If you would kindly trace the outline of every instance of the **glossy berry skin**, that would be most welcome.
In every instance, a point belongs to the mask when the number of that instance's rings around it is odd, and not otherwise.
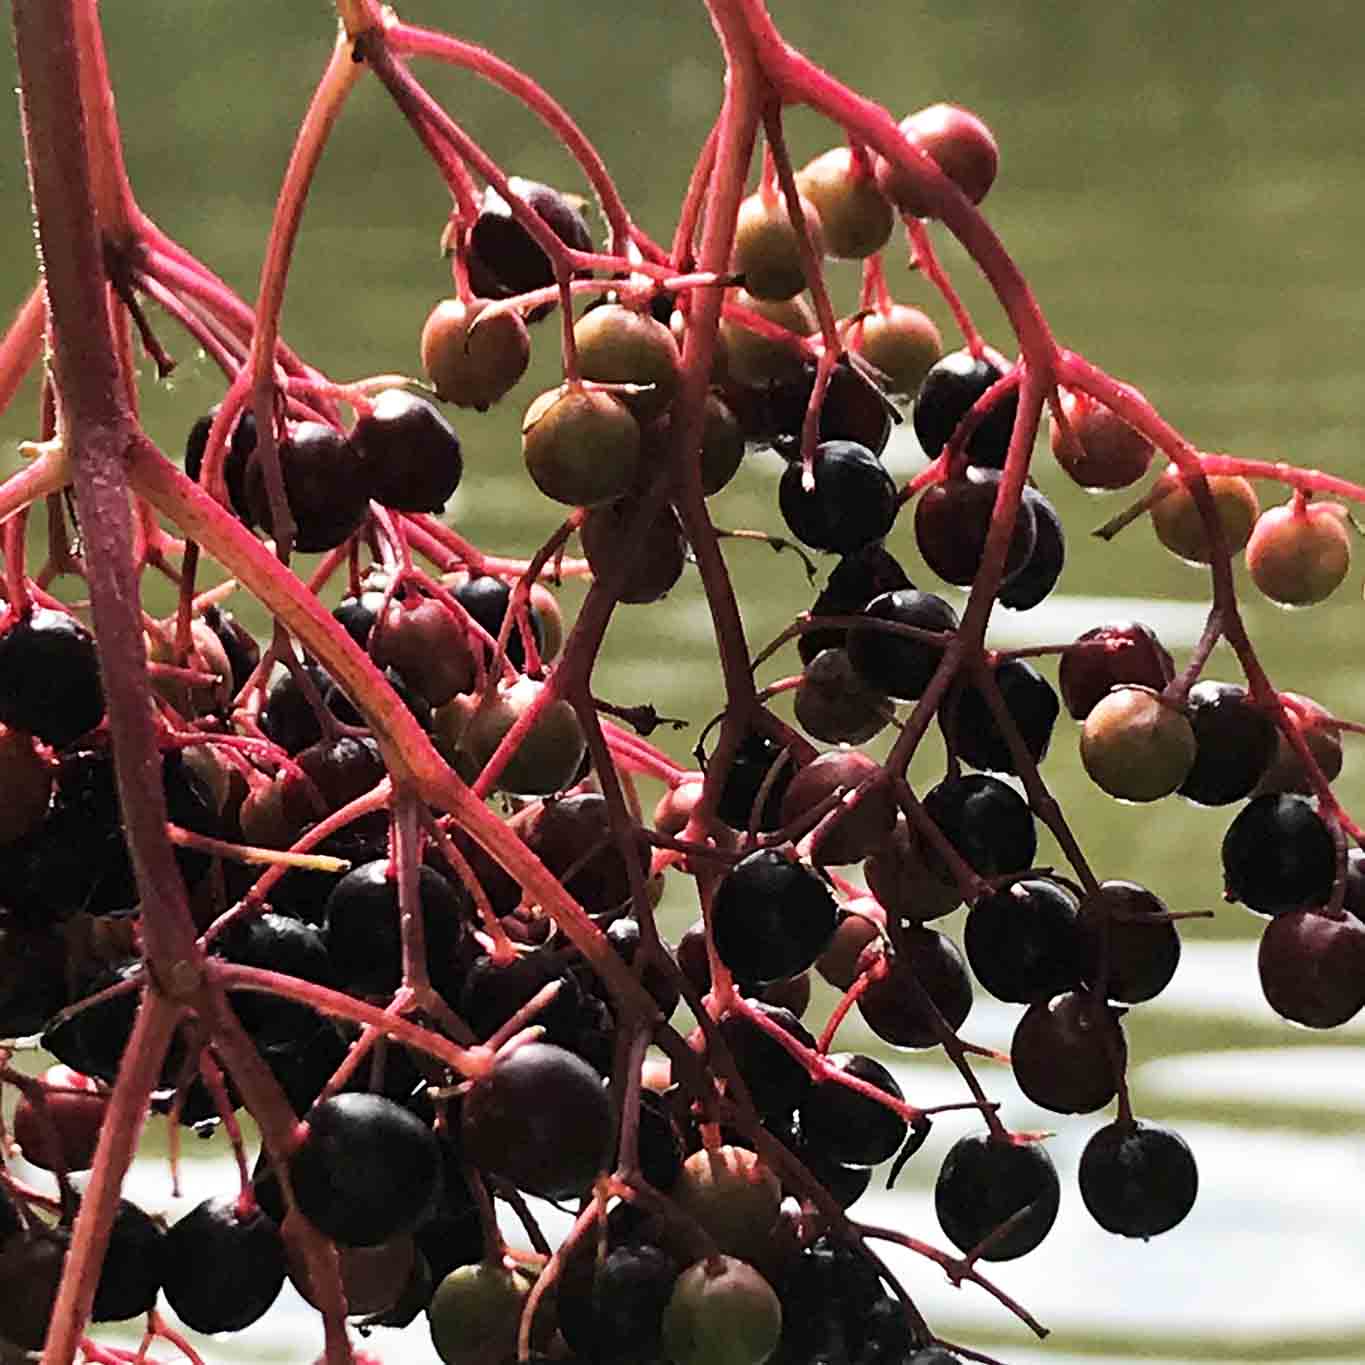
[[[970,586],[980,570],[988,536],[993,522],[1000,483],[999,471],[970,467],[963,478],[951,478],[926,488],[916,501],[914,520],[916,544],[930,569],[944,581],[959,586]],[[1002,582],[1007,583],[1026,566],[1036,546],[1036,517],[1032,504],[1021,500],[1007,550]]]
[[[1264,997],[1278,1015],[1308,1027],[1322,1029],[1339,1027],[1365,1008],[1365,926],[1354,915],[1344,914],[1339,918],[1307,910],[1297,910],[1274,918],[1264,929],[1258,953],[1259,974]]]
[[[530,343],[527,325],[514,309],[483,316],[491,300],[475,299],[468,302],[453,298],[440,301],[428,316],[419,341],[423,367],[442,401],[483,411],[501,399],[519,380],[529,364]]]
[[[838,905],[823,881],[812,871],[775,850],[761,850],[746,857],[727,872],[717,886],[712,903],[712,929],[717,952],[739,981],[749,984],[764,984],[790,977],[811,967],[834,933]]]
[[[1026,661],[1013,658],[998,665],[992,673],[1011,719],[1034,763],[1039,763],[1046,755],[1060,706],[1056,692],[1048,681]],[[1018,767],[1004,734],[980,689],[973,685],[963,689],[958,698],[953,734],[959,756],[973,767],[995,772],[1018,773]],[[941,714],[941,721],[947,725],[947,718]]]
[[[255,1206],[244,1212],[235,1196],[206,1199],[173,1225],[164,1242],[164,1289],[168,1305],[189,1328],[207,1334],[241,1331],[264,1316],[282,1289],[286,1272],[284,1246],[277,1226]]]
[[[1139,622],[1121,620],[1087,630],[1062,654],[1058,672],[1059,689],[1068,712],[1074,719],[1084,720],[1095,706],[1112,688],[1121,684],[1133,684],[1159,693],[1174,677],[1174,661],[1149,626]]]
[[[745,290],[756,298],[782,302],[802,292],[807,284],[798,244],[799,240],[790,216],[785,198],[779,194],[768,200],[762,193],[753,193],[741,203],[736,220],[733,269],[743,276]],[[819,212],[811,202],[798,196],[799,210],[816,260],[823,254],[824,244]]]
[[[478,575],[457,583],[451,591],[454,598],[496,642],[511,601],[511,586],[502,579],[492,575]],[[525,652],[520,628],[515,626],[509,632],[506,650],[508,660],[520,670],[525,667]],[[532,606],[528,613],[530,633],[539,650],[544,651],[546,646],[542,620],[538,611]],[[491,660],[491,650],[486,648],[485,657]]]
[[[1129,1237],[1149,1238],[1172,1229],[1188,1215],[1198,1195],[1198,1171],[1189,1146],[1173,1131],[1137,1121],[1127,1124],[1117,1121],[1100,1128],[1087,1143],[1080,1161],[1078,1177],[1081,1196],[1089,1213],[1106,1231]]]
[[[756,830],[766,832],[781,828],[781,808],[786,789],[795,771],[792,761],[772,738],[752,730],[741,742],[724,781],[716,809],[718,818],[733,829],[746,830],[754,819],[756,803],[770,772],[780,762],[782,766],[768,785],[768,794],[757,811]]]
[[[373,1246],[414,1228],[438,1196],[440,1183],[440,1152],[432,1130],[399,1104],[376,1094],[342,1093],[314,1106],[306,1116],[307,1132],[289,1159],[289,1174],[299,1208],[325,1235],[344,1246]]]
[[[223,465],[224,481],[233,511],[243,520],[249,520],[245,489],[245,478],[248,458],[256,446],[258,434],[254,414],[248,409],[244,409],[230,437]],[[194,423],[187,437],[184,455],[184,471],[189,478],[198,482],[213,422],[218,410],[217,405]]]
[[[539,490],[548,497],[571,506],[593,507],[610,502],[631,489],[640,459],[640,428],[624,404],[606,391],[576,388],[548,390],[532,402],[522,422],[523,453],[528,471]]]
[[[1071,990],[1082,982],[1081,942],[1077,931],[1075,898],[1066,887],[1045,877],[1015,881],[1005,888],[975,900],[967,916],[963,933],[964,949],[976,979],[991,995],[1006,1002],[1027,1004]]]
[[[924,692],[942,659],[943,645],[899,635],[869,626],[855,626],[847,632],[847,653],[854,670],[865,685],[900,700],[915,700]],[[942,634],[956,631],[959,623],[956,612],[942,597],[908,588],[885,593],[868,602],[861,613],[870,621],[884,621]]]
[[[855,674],[844,648],[832,648],[819,651],[804,668],[794,700],[794,711],[797,722],[812,738],[831,743],[861,744],[872,738],[886,727],[895,707],[886,696],[866,686]]]
[[[739,1071],[749,1088],[754,1105],[766,1123],[788,1118],[810,1092],[812,1083],[806,1068],[774,1038],[747,1014],[737,1011],[724,1015],[718,1027]],[[792,1011],[753,998],[744,1002],[753,1013],[813,1051],[817,1042]]]
[[[884,958],[890,970],[870,981],[858,1001],[859,1012],[876,1035],[898,1047],[921,1048],[936,1046],[941,1040],[941,1027],[925,1004],[925,994],[950,1032],[958,1030],[968,1017],[973,1001],[972,986],[961,954],[949,938],[929,928],[911,927],[902,931],[895,954]],[[863,950],[856,964],[856,976],[874,967],[885,951],[876,941]]]
[[[465,1153],[476,1165],[526,1191],[550,1199],[568,1199],[583,1193],[608,1159],[607,1145],[612,1131],[612,1114],[607,1092],[595,1070],[578,1056],[552,1044],[531,1042],[499,1057],[489,1075],[473,1087],[465,1097],[462,1113],[462,1138]]]
[[[91,1313],[93,1322],[122,1321],[142,1315],[154,1308],[166,1271],[165,1261],[166,1229],[137,1206],[121,1199],[111,1230],[108,1247],[100,1273]]]
[[[1340,585],[1350,568],[1351,536],[1344,508],[1336,504],[1295,501],[1266,511],[1259,517],[1246,546],[1247,566],[1254,582],[1269,599],[1286,606],[1309,606],[1327,599]]]
[[[972,1250],[1021,1210],[1029,1210],[1018,1224],[982,1252],[981,1259],[991,1261],[1013,1260],[1030,1252],[1045,1238],[1055,1220],[1060,1200],[1060,1184],[1053,1162],[1040,1143],[1017,1144],[993,1140],[987,1133],[961,1137],[948,1152],[935,1185],[935,1205],[940,1224],[951,1241],[964,1253]]]
[[[1060,518],[1051,502],[1034,488],[1027,486],[1022,491],[1022,500],[1033,512],[1036,530],[1034,547],[1028,559],[1001,587],[999,598],[1001,605],[1016,610],[1029,610],[1041,603],[1054,589],[1064,567],[1065,559],[1065,535]]]
[[[1060,402],[1071,433],[1069,439],[1065,428],[1054,420],[1050,429],[1051,449],[1059,464],[1081,487],[1095,491],[1126,488],[1145,476],[1155,449],[1144,437],[1110,410],[1085,394],[1062,389]]]
[[[900,589],[910,589],[914,586],[897,559],[879,544],[871,543],[854,553],[841,558],[811,608],[812,616],[857,615],[877,596]],[[848,632],[840,627],[804,632],[798,639],[798,653],[803,664],[809,664],[823,649],[844,649]]]
[[[1150,514],[1157,537],[1166,548],[1191,564],[1202,565],[1209,563],[1212,556],[1212,545],[1197,505],[1187,485],[1179,481],[1174,489],[1152,507]],[[1228,552],[1235,557],[1246,545],[1260,512],[1259,502],[1253,486],[1244,477],[1231,475],[1207,475],[1207,483]]]
[[[903,137],[931,157],[945,176],[973,203],[980,203],[995,180],[999,162],[998,146],[988,126],[977,115],[957,105],[937,102],[906,117],[899,125]],[[877,183],[903,214],[923,218],[937,217],[934,199],[923,192],[918,179],[878,156],[876,166]]]
[[[398,888],[387,857],[354,867],[336,884],[326,900],[324,933],[329,972],[346,989],[364,995],[388,998],[398,987],[403,973]],[[464,932],[464,919],[470,908],[467,895],[429,866],[418,867],[418,887],[428,968],[436,989],[450,988],[455,978],[456,957]]]
[[[849,340],[853,348],[878,370],[889,387],[889,391],[899,399],[910,399],[917,393],[930,369],[942,356],[942,337],[934,321],[919,309],[900,304],[893,304],[886,310],[873,313],[852,330]]]
[[[0,723],[31,734],[55,748],[65,747],[100,723],[106,711],[93,635],[78,621],[65,612],[36,606],[21,620],[10,619],[0,637]]]
[[[851,1166],[875,1166],[895,1155],[908,1133],[906,1120],[879,1103],[834,1081],[822,1081],[810,1088],[800,1106],[801,1132],[806,1145],[819,1147],[832,1161]],[[895,1099],[903,1100],[904,1095],[891,1073],[873,1058],[853,1054],[838,1054],[827,1059],[845,1073],[880,1089]]]
[[[831,149],[812,160],[795,175],[798,193],[814,205],[820,216],[826,253],[836,258],[863,259],[882,249],[888,241],[895,226],[895,212],[877,186],[867,161],[858,162],[848,145]]]
[[[358,418],[349,440],[360,455],[371,498],[386,506],[408,512],[441,512],[459,484],[463,473],[463,453],[454,429],[431,403],[402,389],[388,389],[375,396],[369,413]]]
[[[896,485],[876,454],[852,441],[827,441],[816,447],[812,468],[813,486],[808,492],[804,486],[804,467],[799,459],[789,464],[781,477],[778,500],[784,520],[798,540],[813,548],[848,555],[885,536],[894,524],[897,508]]]
[[[1025,1096],[1043,1108],[1059,1113],[1091,1113],[1106,1106],[1115,1096],[1118,1076],[1126,1061],[1126,1043],[1112,1008],[1094,1001],[1088,993],[1076,991],[1032,1003],[1015,1028],[1010,1052],[1015,1078]]]
[[[491,299],[504,298],[553,285],[555,276],[549,258],[515,216],[506,200],[491,185],[486,188],[478,217],[470,233],[468,262],[470,282],[477,295]],[[592,251],[592,236],[584,217],[569,197],[549,186],[515,176],[509,178],[508,185],[566,246],[581,251]]]
[[[1251,794],[1277,751],[1278,731],[1269,714],[1253,702],[1245,689],[1239,685],[1203,680],[1190,689],[1187,699],[1187,712],[1196,742],[1195,761],[1179,789],[1181,795],[1201,805],[1213,806],[1229,804]]]
[[[865,447],[879,457],[886,448],[898,414],[873,382],[843,359],[832,368],[821,405],[817,429],[818,442],[848,441]],[[769,421],[773,430],[771,444],[788,460],[799,461],[805,419],[815,386],[816,370],[808,365],[799,379],[772,385],[764,393]]]
[[[1330,830],[1307,799],[1287,794],[1268,794],[1249,801],[1229,827],[1221,846],[1226,895],[1261,913],[1275,915],[1326,903],[1335,879],[1335,847]]]
[[[1024,871],[1032,865],[1037,851],[1037,835],[1033,815],[1024,799],[1008,785],[993,777],[975,774],[941,781],[924,798],[923,807],[964,860],[982,877],[994,877]]]
[[[614,1247],[598,1265],[593,1255],[582,1255],[568,1261],[557,1299],[559,1328],[569,1346],[587,1358],[612,1363],[651,1358],[659,1350],[663,1314],[678,1274],[674,1259],[657,1247],[642,1243]]]
[[[1081,737],[1080,754],[1088,776],[1103,790],[1120,801],[1145,802],[1157,800],[1176,792],[1187,777],[1195,761],[1196,745],[1192,726],[1183,711],[1164,702],[1156,693],[1142,687],[1122,686],[1111,691],[1088,712]]]
[[[366,514],[372,489],[360,450],[331,427],[314,421],[294,424],[277,448],[286,501],[296,526],[294,547],[301,552],[319,552],[337,547],[359,528]],[[276,535],[263,465],[258,455],[248,465],[244,483],[246,501],[253,523],[262,527],[268,536]]]
[[[1148,889],[1129,881],[1107,880],[1086,896],[1080,905],[1077,925],[1087,980],[1107,998],[1125,1004],[1138,1004],[1154,998],[1171,982],[1181,957],[1181,941],[1174,923],[1162,918],[1168,913],[1165,904]]]
[[[11,1135],[20,1145],[25,1160],[38,1167],[55,1171],[60,1167],[69,1172],[88,1170],[92,1165],[100,1131],[107,1117],[109,1096],[88,1078],[63,1065],[49,1068],[44,1076],[47,1123],[39,1115],[38,1106],[22,1093],[13,1113]]]
[[[963,349],[945,355],[927,373],[916,398],[913,413],[914,430],[924,452],[931,460],[939,455],[961,422],[976,403],[1005,373],[993,362]],[[967,454],[972,464],[998,469],[1003,467],[1017,409],[1017,392],[1011,392],[999,401],[979,424],[967,443]]]
[[[864,874],[883,921],[890,918],[916,923],[926,923],[950,913],[962,903],[962,896],[955,881],[946,878],[936,857],[932,867],[926,854],[927,842],[911,831],[907,821],[898,821],[889,838],[864,864]]]

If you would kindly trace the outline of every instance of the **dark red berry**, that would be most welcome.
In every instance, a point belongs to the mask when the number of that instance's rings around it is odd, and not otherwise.
[[[1202,805],[1215,806],[1229,804],[1250,795],[1277,752],[1278,731],[1269,714],[1253,702],[1245,689],[1239,685],[1203,680],[1190,689],[1187,700],[1188,716],[1197,742],[1194,764],[1178,790],[1180,794]]]
[[[1069,714],[1077,720],[1084,720],[1097,703],[1116,685],[1135,685],[1159,692],[1174,678],[1174,661],[1149,626],[1138,622],[1120,621],[1087,630],[1062,654],[1058,674],[1059,688]]]
[[[1280,915],[1266,925],[1259,948],[1258,963],[1261,986],[1268,1004],[1281,1016],[1311,1028],[1334,1028],[1352,1019],[1365,1005],[1365,925],[1351,914],[1336,918],[1307,909]]]
[[[294,547],[301,552],[319,552],[337,547],[358,529],[367,513],[371,487],[359,450],[331,426],[315,422],[303,422],[293,425],[277,448],[286,502],[296,528]],[[245,497],[254,523],[262,527],[269,536],[276,535],[263,463],[258,454],[248,465],[245,480]]]
[[[973,1001],[972,986],[961,954],[951,940],[933,929],[911,926],[901,931],[896,952],[887,956],[880,942],[871,943],[858,958],[856,974],[861,975],[875,966],[879,957],[883,957],[888,970],[870,981],[858,1001],[858,1007],[869,1027],[881,1038],[899,1047],[922,1048],[939,1044],[943,1027],[954,1033],[966,1021]]]
[[[980,570],[988,535],[996,516],[996,501],[1000,486],[1000,473],[995,469],[969,468],[962,477],[945,480],[923,490],[916,503],[914,520],[916,543],[929,568],[946,582],[962,587],[972,584]],[[1026,567],[1034,551],[1037,535],[1035,506],[1030,500],[1020,499],[1003,570],[1005,584]]]
[[[1114,1011],[1085,992],[1069,992],[1049,1000],[1040,1000],[1030,1005],[1016,1027],[1010,1051],[1015,1078],[1025,1096],[1042,1107],[1058,1113],[1091,1113],[1107,1105],[1114,1097],[1126,1059],[1126,1045]]]
[[[1175,924],[1168,920],[1166,905],[1149,890],[1131,881],[1111,880],[1103,882],[1082,900],[1077,923],[1087,979],[1109,999],[1132,1005],[1155,998],[1171,981],[1181,957],[1181,942]]]
[[[847,653],[854,670],[866,685],[900,700],[915,700],[922,694],[942,660],[944,644],[896,634],[871,624],[856,626],[847,632]],[[939,596],[907,588],[882,594],[867,603],[862,613],[869,622],[885,622],[945,635],[955,631],[959,623],[955,610]]]

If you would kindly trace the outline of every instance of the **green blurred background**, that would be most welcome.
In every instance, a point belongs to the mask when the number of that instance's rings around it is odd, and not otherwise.
[[[1064,342],[1139,388],[1200,447],[1365,476],[1360,417],[1365,326],[1358,5],[1114,0],[1093,4],[865,0],[847,11],[809,0],[772,5],[789,39],[897,115],[943,98],[970,106],[992,125],[1001,146],[1001,175],[985,207]],[[1101,1261],[1126,1281],[1112,1313],[1095,1287],[1095,1255],[1079,1231],[1042,1271],[1029,1307],[1066,1327],[1039,1360],[1365,1358],[1365,1327],[1346,1254],[1292,1198],[1279,1173],[1310,1148],[1358,1126],[1360,1059],[1348,1032],[1327,1084],[1299,1092],[1305,1039],[1258,1004],[1250,944],[1258,921],[1221,903],[1217,846],[1231,814],[1169,801],[1152,808],[1118,807],[1081,779],[1072,724],[1062,722],[1045,769],[1100,876],[1140,878],[1179,909],[1218,908],[1217,918],[1188,925],[1188,942],[1241,939],[1245,948],[1189,957],[1180,1003],[1130,1020],[1134,1059],[1192,1058],[1192,1076],[1162,1093],[1160,1112],[1211,1126],[1219,1160],[1269,1165],[1256,1194],[1279,1199],[1266,1243],[1308,1277],[1245,1301],[1268,1267],[1246,1264],[1249,1208],[1233,1180],[1201,1224]],[[291,138],[333,41],[327,5],[145,1],[104,6],[130,171],[144,209],[250,299]],[[414,3],[402,15],[484,43],[544,82],[596,141],[640,224],[666,242],[693,157],[717,109],[723,70],[702,4]],[[308,204],[283,320],[286,339],[334,378],[417,369],[416,339],[427,309],[449,289],[437,244],[449,200],[377,82],[363,81],[344,113]],[[1003,612],[995,642],[1065,641],[1109,616],[1144,613],[1164,627],[1179,662],[1197,629],[1206,576],[1162,554],[1144,522],[1106,546],[1087,533],[1123,505],[1123,494],[1095,500],[1069,486],[1042,447],[1036,477],[1061,510],[1071,539],[1059,596],[1022,619]],[[691,577],[662,605],[619,612],[598,673],[598,695],[687,718],[690,731],[661,740],[682,758],[721,698],[704,602]],[[533,375],[492,415],[459,419],[468,472],[450,516],[466,536],[503,553],[530,553],[560,520],[522,474],[516,428],[525,402],[557,376],[553,323],[538,332]],[[1365,716],[1365,681],[1357,664],[1362,608],[1358,573],[1329,605],[1291,616],[1246,593],[1247,618],[1274,680],[1348,716]],[[507,170],[582,191],[576,170],[524,112],[476,78],[423,65],[418,74]],[[814,596],[796,558],[733,542],[728,550],[754,646],[773,637]],[[182,364],[166,384],[146,370],[146,427],[169,453],[223,389],[219,373],[153,311],[153,325]],[[16,306],[32,283],[35,261],[14,100],[0,117],[0,312]],[[718,523],[778,530],[772,464],[756,458],[713,504]],[[1020,1362],[1019,1338],[1002,1315],[958,1294],[938,1320]],[[959,251],[944,242],[942,255],[991,342],[1012,350],[997,309]],[[0,471],[17,467],[15,444],[35,431],[32,387],[0,419]],[[793,109],[788,138],[800,162],[838,140],[837,131]],[[1199,1061],[1266,1047],[1229,1089],[1200,1081]],[[895,294],[949,320],[894,251],[889,272]],[[916,1230],[933,1230],[923,1199],[933,1167],[908,1180],[902,1218]],[[1365,809],[1360,755],[1350,751],[1339,787],[1350,805]],[[901,472],[919,465],[913,435],[900,431],[888,455]],[[889,540],[915,577],[924,576],[906,523]],[[680,885],[667,902],[674,928],[696,914]],[[942,757],[931,739],[912,776],[930,782]],[[857,273],[839,266],[832,280],[847,307]],[[1236,661],[1220,649],[1207,675],[1233,679]],[[1359,1186],[1332,1212],[1360,1223]],[[762,674],[767,682],[797,667],[789,650]],[[1158,1266],[1181,1237],[1180,1276]],[[1146,600],[1146,606],[1093,603],[1096,596]],[[8,45],[0,74],[16,84]]]

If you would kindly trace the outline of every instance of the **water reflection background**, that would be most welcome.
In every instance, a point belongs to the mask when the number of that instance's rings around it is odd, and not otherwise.
[[[1063,341],[1141,388],[1201,446],[1365,476],[1360,423],[1365,302],[1358,243],[1365,237],[1356,5],[1112,0],[1104,4],[866,1],[836,26],[825,4],[792,0],[772,6],[791,39],[897,112],[947,97],[976,108],[998,132],[1003,167],[988,210]],[[1057,1330],[1045,1346],[1031,1345],[975,1290],[950,1291],[930,1266],[908,1266],[912,1287],[939,1326],[1021,1365],[1060,1361],[1364,1359],[1360,1030],[1312,1037],[1273,1018],[1256,991],[1252,916],[1220,904],[1217,846],[1231,814],[1173,803],[1125,809],[1098,797],[1080,776],[1072,732],[1063,725],[1044,769],[1100,875],[1142,879],[1178,909],[1218,908],[1216,919],[1186,925],[1187,955],[1170,996],[1129,1016],[1138,1110],[1180,1124],[1201,1159],[1202,1200],[1186,1226],[1149,1245],[1115,1242],[1090,1225],[1071,1186],[1054,1236],[1035,1257],[1000,1269],[1000,1282]],[[288,144],[332,39],[323,7],[145,1],[104,7],[131,168],[144,208],[250,298]],[[365,82],[344,115],[308,209],[284,320],[288,339],[336,377],[415,368],[417,328],[448,280],[435,249],[447,198],[389,104]],[[720,69],[702,5],[551,4],[469,7],[414,0],[406,18],[456,25],[545,81],[599,144],[642,224],[663,239],[720,92]],[[1198,630],[1204,576],[1161,555],[1143,524],[1106,547],[1085,534],[1117,508],[1069,489],[1042,452],[1037,477],[1062,510],[1071,538],[1061,600],[995,625],[994,642],[1063,641],[1109,615],[1147,615],[1180,657]],[[657,607],[622,610],[604,649],[598,693],[688,718],[691,730],[663,741],[682,757],[720,700],[708,620],[694,581]],[[521,404],[555,372],[554,337],[542,335],[531,377],[502,412],[463,422],[468,478],[452,514],[466,535],[511,554],[533,550],[558,521],[522,476],[515,432]],[[1274,680],[1349,716],[1364,717],[1358,573],[1332,604],[1291,617],[1248,595],[1248,619]],[[563,158],[518,110],[474,79],[429,72],[454,112],[510,170],[578,187]],[[769,640],[812,596],[797,561],[739,544],[728,551],[754,644]],[[146,424],[169,451],[222,389],[217,373],[163,326],[182,364],[171,382],[147,388]],[[32,279],[32,240],[16,149],[0,176],[0,308],[17,304]],[[868,1196],[868,1217],[934,1235],[927,1190],[952,1126],[945,1123],[896,1196]],[[308,1359],[318,1340],[307,1318],[275,1314],[254,1332],[209,1347],[212,1358]],[[714,506],[720,523],[777,528],[771,467],[756,459]],[[991,340],[1009,349],[994,305],[950,245],[944,255]],[[897,1059],[917,1103],[959,1094],[937,1062]],[[17,464],[14,441],[32,434],[32,392],[0,420],[3,468]],[[1056,1121],[1055,1156],[1068,1175],[1095,1120]],[[798,109],[788,127],[798,157],[828,146],[832,132]],[[1054,1124],[1022,1103],[1003,1071],[987,1077],[1015,1125]],[[1008,1040],[1008,1012],[979,1005],[965,1031],[983,1042]],[[430,1360],[421,1334],[371,1343],[385,1359]],[[1350,752],[1339,788],[1355,810],[1365,809],[1360,755]],[[919,462],[912,436],[898,433],[891,457],[903,471]],[[896,260],[892,287],[911,302],[927,296]],[[676,887],[665,911],[676,929],[696,912]],[[216,1161],[190,1164],[194,1189],[222,1180]],[[941,754],[929,742],[911,777],[931,781]],[[17,149],[17,115],[0,109],[0,145]],[[918,563],[907,525],[890,539],[915,574]],[[1235,661],[1220,649],[1208,676],[1235,677]],[[790,657],[771,664],[764,682],[794,668]],[[137,1175],[165,1193],[162,1169]]]

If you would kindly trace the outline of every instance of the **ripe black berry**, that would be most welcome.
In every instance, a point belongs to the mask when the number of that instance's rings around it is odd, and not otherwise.
[[[717,953],[741,983],[762,984],[788,978],[812,966],[834,932],[837,904],[824,882],[813,871],[775,850],[763,850],[749,855],[729,870],[717,886],[712,904],[712,927]]]
[[[1260,913],[1274,915],[1327,902],[1335,877],[1335,847],[1331,832],[1308,800],[1288,794],[1268,794],[1249,801],[1230,826],[1221,845],[1226,894]]]
[[[1204,806],[1226,805],[1248,796],[1276,754],[1278,731],[1271,717],[1251,700],[1245,688],[1238,685],[1203,680],[1190,689],[1187,700],[1188,714],[1196,742],[1195,761],[1179,790],[1180,794]]]
[[[164,1242],[164,1288],[168,1305],[191,1329],[208,1334],[243,1330],[264,1315],[280,1293],[286,1274],[284,1246],[277,1226],[251,1202],[246,1205],[236,1196],[212,1197],[197,1206],[171,1228]]]
[[[848,555],[885,536],[895,521],[897,506],[896,485],[878,457],[861,444],[844,440],[829,440],[816,447],[812,469],[814,483],[809,492],[804,485],[804,466],[798,458],[788,465],[781,478],[779,494],[780,507],[784,520],[797,538],[810,547]]]
[[[931,458],[937,457],[971,408],[1005,373],[986,357],[975,357],[965,349],[947,354],[929,370],[916,398],[913,415],[915,432],[925,453]],[[1000,401],[982,421],[968,442],[967,454],[973,464],[997,468],[1003,465],[1017,410],[1017,393],[1011,393]]]
[[[94,639],[81,623],[65,612],[38,607],[19,620],[12,617],[0,638],[0,723],[34,735],[56,748],[64,747],[98,725],[104,716],[105,706]]]
[[[1027,870],[1033,863],[1037,849],[1037,835],[1033,815],[1024,799],[1003,781],[983,775],[974,774],[946,779],[933,788],[924,798],[923,807],[964,860],[982,877],[994,877]]]
[[[964,948],[977,982],[998,999],[1016,1004],[1047,998],[1078,986],[1082,980],[1080,942],[1076,925],[1076,902],[1072,893],[1059,883],[1046,878],[1023,879],[974,901],[964,926]]]
[[[806,1145],[820,1147],[832,1161],[851,1166],[874,1166],[892,1157],[904,1142],[908,1129],[906,1121],[887,1107],[835,1081],[822,1081],[809,1089],[800,1105],[801,1134]],[[880,1063],[867,1056],[840,1053],[827,1059],[842,1071],[881,1090],[900,1101],[905,1097],[891,1073]]]
[[[831,572],[826,584],[811,608],[812,616],[855,615],[861,612],[873,598],[898,589],[914,588],[912,583],[897,560],[879,544],[872,543],[852,554],[843,557]],[[844,648],[848,632],[842,628],[805,632],[798,639],[798,652],[803,663],[808,664],[824,649]]]
[[[441,512],[458,486],[464,469],[460,443],[453,428],[430,402],[400,389],[388,389],[375,396],[371,411],[357,420],[349,441],[360,457],[370,497],[386,506],[409,512]]]
[[[1034,515],[1036,534],[1033,550],[1026,562],[1000,587],[999,600],[1002,605],[1015,610],[1028,610],[1039,604],[1051,593],[1059,578],[1065,563],[1065,536],[1060,518],[1051,502],[1034,487],[1025,486],[1021,501],[1029,505]]]
[[[477,295],[491,300],[544,288],[554,282],[554,271],[546,254],[514,216],[507,202],[491,185],[486,188],[480,213],[470,233],[468,265],[471,285]],[[592,237],[582,213],[568,197],[549,186],[517,177],[509,177],[508,186],[546,223],[566,246],[583,252],[592,250]]]
[[[1169,1230],[1185,1219],[1197,1199],[1198,1171],[1189,1146],[1174,1131],[1139,1122],[1116,1121],[1099,1129],[1086,1144],[1079,1167],[1079,1186],[1086,1208],[1104,1230],[1125,1236],[1149,1238]]]
[[[1057,693],[1043,676],[1023,659],[1010,659],[994,668],[993,676],[1014,726],[1035,764],[1045,758],[1060,707]],[[982,692],[974,684],[964,688],[958,698],[954,729],[957,751],[962,760],[974,767],[996,772],[1017,773],[1018,768],[1004,734]]]
[[[900,700],[915,700],[922,694],[941,661],[944,645],[903,636],[868,625],[854,627],[847,632],[847,653],[854,670],[867,685]],[[959,623],[955,610],[939,596],[907,588],[882,594],[867,603],[862,613],[871,622],[882,621],[947,635],[956,630]]]
[[[998,1141],[986,1133],[962,1137],[951,1148],[940,1171],[935,1190],[935,1206],[940,1223],[950,1240],[965,1254],[1022,1211],[1022,1218],[980,1254],[983,1260],[1002,1261],[1021,1257],[1036,1247],[1050,1231],[1059,1207],[1060,1185],[1053,1162],[1041,1144]]]
[[[294,547],[301,552],[319,552],[337,547],[359,528],[368,508],[370,487],[361,455],[354,445],[333,428],[318,422],[302,422],[292,426],[277,448],[286,501],[296,527]],[[275,534],[263,463],[258,456],[249,463],[244,481],[245,495],[252,521],[263,528],[269,537]]]
[[[437,1198],[440,1180],[440,1152],[433,1131],[402,1106],[379,1095],[345,1092],[314,1106],[306,1115],[307,1132],[289,1159],[289,1176],[299,1208],[323,1233],[344,1246],[373,1246],[414,1228]]]

